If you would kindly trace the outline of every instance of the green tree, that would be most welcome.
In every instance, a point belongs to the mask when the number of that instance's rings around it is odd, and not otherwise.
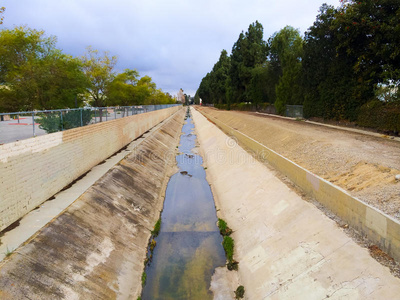
[[[252,77],[252,70],[257,66],[264,64],[266,60],[268,51],[266,43],[263,39],[263,26],[257,21],[250,25],[246,33],[241,33],[237,41],[232,48],[231,61],[231,66],[229,74],[230,78],[230,82],[232,90],[230,92],[234,102],[239,102],[251,100],[249,95],[250,91],[250,85]]]
[[[321,117],[327,117],[329,113],[329,107],[334,103],[325,103],[320,95],[323,91],[320,86],[328,77],[328,70],[337,63],[340,63],[336,56],[336,43],[335,35],[336,33],[333,29],[333,24],[337,11],[334,7],[325,4],[321,6],[320,11],[314,23],[305,34],[305,39],[304,52],[302,64],[303,68],[303,79],[302,81],[304,89],[304,113],[306,117],[314,116]],[[335,101],[335,99],[330,100]]]
[[[388,85],[392,84],[398,87],[400,82],[400,24],[399,20],[400,14],[400,2],[395,0],[379,0],[381,1],[370,0],[356,1],[352,0],[338,11],[334,24],[338,33],[337,37],[338,41],[337,52],[344,53],[354,61],[352,65],[356,82],[353,92],[353,98],[354,106],[358,108],[369,100],[374,98],[374,89],[381,84]]]
[[[218,61],[214,66],[210,74],[211,78],[210,81],[210,85],[211,99],[214,104],[217,103],[222,104],[227,102],[225,98],[226,96],[226,81],[228,77],[228,74],[230,66],[230,59],[227,54],[227,50],[222,50],[220,57]]]
[[[3,14],[5,10],[5,7],[0,7],[0,25],[3,24],[4,17]]]
[[[87,82],[82,70],[80,61],[70,56],[64,54],[59,50],[55,48],[56,37],[45,37],[44,32],[34,30],[24,27],[17,27],[11,30],[2,30],[0,33],[0,83],[3,87],[0,90],[0,109],[3,111],[15,111],[39,109],[51,109],[75,107],[75,102],[81,103],[83,98],[79,96],[86,90]]]
[[[268,64],[266,63],[263,65],[256,66],[251,73],[251,79],[249,87],[249,95],[253,103],[257,108],[260,103],[269,102],[269,93],[268,70]]]
[[[151,96],[153,96],[156,89],[156,85],[149,76],[142,76],[135,87],[135,103],[143,105],[146,105],[155,104],[154,97]]]
[[[301,92],[301,63],[303,52],[303,40],[298,31],[288,25],[281,30],[269,39],[269,44],[271,65],[273,65],[279,75],[279,80],[276,86],[276,97],[275,106],[279,114],[283,114],[285,110],[286,104],[302,104],[303,100]]]
[[[194,100],[194,104],[199,105],[200,103],[200,97],[198,91],[198,89],[195,94]]]
[[[117,74],[113,80],[108,87],[108,104],[114,106],[128,106],[140,104],[135,100],[135,94],[136,86],[139,80],[138,77],[139,73],[135,70],[126,69],[123,73]]]
[[[338,51],[339,43],[337,23],[338,10],[329,5],[323,5],[316,20],[306,33],[305,38],[306,43],[304,48],[303,67],[303,80],[305,92],[304,110],[306,117],[317,116],[329,119],[335,119],[354,118],[355,109],[353,96],[354,88],[357,83],[354,75],[353,68],[355,61],[354,57],[346,53],[346,51]]]
[[[325,118],[347,119],[355,120],[361,106],[376,97],[376,91],[383,90],[379,87],[391,86],[393,91],[400,85],[400,51],[398,47],[400,40],[400,25],[398,21],[400,14],[400,2],[392,0],[365,0],[361,1],[349,1],[338,9],[323,4],[315,22],[306,33],[303,66],[305,94],[304,110],[307,116],[321,116]]]
[[[204,104],[209,104],[213,103],[211,97],[211,77],[210,73],[207,73],[207,74],[202,80],[199,87],[198,92],[199,97],[201,98]]]
[[[55,48],[56,40],[55,36],[46,37],[44,31],[38,31],[34,29],[27,28],[26,26],[20,26],[13,29],[4,29],[0,31],[0,84],[5,84],[7,74],[18,71],[19,68],[23,67],[26,63],[35,59],[47,56],[50,51]]]
[[[101,55],[98,50],[95,50],[90,47],[88,47],[85,55],[81,59],[83,66],[83,70],[90,83],[89,88],[89,93],[91,97],[90,104],[97,107],[102,107],[107,105],[107,94],[109,86],[113,81],[115,77],[115,73],[114,68],[117,62],[117,56],[110,56],[108,52],[105,52]]]
[[[248,91],[249,85],[252,79],[252,72],[255,67],[263,65],[265,63],[267,56],[267,47],[266,43],[263,39],[263,26],[257,21],[249,26],[248,30],[245,34],[242,46],[243,52],[243,64],[240,70],[240,76],[243,83],[247,93]]]
[[[231,67],[229,71],[229,88],[228,95],[229,102],[239,102],[244,100],[245,86],[241,78],[240,74],[243,67],[243,47],[242,47],[245,36],[243,32],[241,32],[238,39],[234,44],[232,48],[231,55]]]

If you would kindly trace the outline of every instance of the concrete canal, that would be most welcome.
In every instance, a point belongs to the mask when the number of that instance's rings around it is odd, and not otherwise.
[[[145,286],[143,290],[142,299],[212,299],[212,294],[209,289],[212,275],[216,267],[225,265],[225,256],[222,244],[222,239],[216,224],[217,220],[214,201],[202,163],[202,157],[194,153],[196,137],[193,133],[194,127],[191,117],[187,114],[187,120],[182,129],[183,133],[180,140],[179,153],[176,158],[179,172],[172,176],[168,184],[161,220],[161,229],[159,235],[155,240],[156,244],[151,261],[146,270],[147,277]]]

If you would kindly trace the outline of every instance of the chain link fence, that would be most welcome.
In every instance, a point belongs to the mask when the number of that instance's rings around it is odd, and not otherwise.
[[[167,104],[163,105],[122,106],[118,107],[88,107],[76,109],[47,110],[41,111],[11,112],[13,113],[0,113],[0,145],[32,137],[65,130],[111,120],[117,119],[129,116],[176,106],[182,104]]]
[[[303,118],[303,105],[286,105],[286,117],[299,118]]]

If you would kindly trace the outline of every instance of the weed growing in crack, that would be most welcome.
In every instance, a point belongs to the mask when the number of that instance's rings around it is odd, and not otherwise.
[[[235,299],[242,299],[244,296],[245,291],[244,286],[240,285],[236,290],[235,292],[234,290],[235,295]]]
[[[223,243],[222,243],[226,256],[228,263],[227,261],[227,266],[228,270],[238,270],[238,265],[239,263],[233,259],[234,251],[234,241],[232,237],[230,237],[231,233],[232,233],[232,229],[228,227],[227,223],[222,219],[218,219],[218,226],[220,230],[220,233],[223,237]]]

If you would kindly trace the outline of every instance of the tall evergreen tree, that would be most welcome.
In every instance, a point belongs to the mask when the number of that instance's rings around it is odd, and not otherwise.
[[[229,73],[231,82],[233,102],[251,101],[250,91],[250,87],[252,76],[252,71],[256,66],[260,66],[265,62],[267,55],[267,47],[266,43],[263,39],[263,26],[257,21],[250,25],[246,33],[241,33],[237,41],[232,48],[231,61],[231,68]]]
[[[286,104],[302,104],[303,100],[301,85],[301,63],[303,52],[303,40],[298,30],[295,30],[293,27],[287,26],[275,34],[269,39],[269,43],[271,66],[279,77],[276,87],[276,98],[275,105],[277,112],[281,114],[284,112]]]

